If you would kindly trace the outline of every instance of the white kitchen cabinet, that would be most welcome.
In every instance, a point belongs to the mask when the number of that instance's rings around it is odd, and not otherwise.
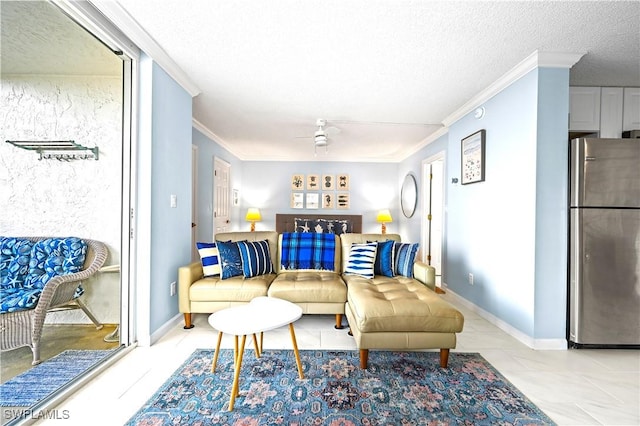
[[[624,131],[633,130],[640,130],[640,88],[624,88],[623,124],[622,125]]]
[[[619,87],[602,87],[601,92],[600,125],[600,137],[605,138],[620,138],[623,130],[623,88]]]
[[[569,131],[600,131],[601,87],[592,87],[572,86],[570,89],[570,104]]]

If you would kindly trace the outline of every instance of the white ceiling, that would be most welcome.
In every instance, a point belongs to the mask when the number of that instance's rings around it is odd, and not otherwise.
[[[119,0],[120,7],[147,32],[184,72],[200,93],[193,99],[193,115],[198,125],[242,160],[333,161],[400,161],[417,150],[460,108],[534,52],[586,53],[571,70],[571,85],[640,86],[640,2],[529,1],[525,2],[432,1],[258,0],[213,1],[209,0]],[[341,131],[330,139],[328,154],[321,148],[315,157],[312,138],[317,118],[323,118]],[[5,47],[5,5],[3,0],[3,51]],[[48,39],[57,29],[47,28]],[[24,33],[25,20],[20,22],[20,33]]]

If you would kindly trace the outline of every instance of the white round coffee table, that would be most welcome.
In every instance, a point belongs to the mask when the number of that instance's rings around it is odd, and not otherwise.
[[[262,352],[263,332],[282,327],[288,324],[300,380],[304,378],[293,323],[302,316],[302,309],[298,306],[285,300],[271,297],[256,297],[249,304],[240,306],[223,309],[210,315],[208,321],[211,326],[219,331],[217,343],[212,364],[212,372],[215,373],[223,333],[235,335],[234,358],[234,377],[229,406],[229,411],[233,410],[235,399],[238,394],[239,378],[247,335],[253,335],[254,345],[257,357],[260,357]],[[256,333],[260,333],[260,343],[257,342]],[[242,336],[239,348],[238,346],[238,336]]]

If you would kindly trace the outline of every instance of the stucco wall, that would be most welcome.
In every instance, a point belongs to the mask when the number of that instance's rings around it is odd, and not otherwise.
[[[110,254],[106,264],[119,264],[121,232],[122,79],[111,77],[12,76],[3,75],[0,108],[1,131],[0,154],[0,234],[10,236],[75,236],[103,241],[108,245]],[[85,282],[85,301],[99,320],[105,323],[118,323],[120,318],[119,273],[103,273]],[[84,146],[99,146],[99,160],[79,160],[67,162],[55,160],[40,160],[37,153],[17,148],[4,142],[6,140],[72,140]],[[47,323],[90,323],[89,319],[79,310],[48,315]]]

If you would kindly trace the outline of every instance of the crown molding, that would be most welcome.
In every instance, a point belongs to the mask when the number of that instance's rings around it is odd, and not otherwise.
[[[547,52],[540,52],[536,50],[530,55],[481,92],[472,98],[461,107],[442,121],[443,126],[448,127],[464,116],[477,108],[494,96],[535,68],[570,68],[578,62],[585,53],[569,53]]]
[[[138,46],[139,49],[149,56],[161,67],[181,86],[193,97],[197,96],[201,91],[189,77],[162,48],[129,14],[117,1],[109,0],[89,0],[90,3],[102,13],[121,31]]]
[[[220,137],[196,119],[192,117],[192,126],[204,135],[237,157],[241,160],[245,160],[244,158],[238,157],[238,155],[233,152],[230,146],[224,139]]]
[[[416,148],[410,151],[406,152],[402,160],[406,159],[413,155],[442,136],[447,134],[450,128],[446,127],[440,127],[440,128],[428,136],[419,143]]]

